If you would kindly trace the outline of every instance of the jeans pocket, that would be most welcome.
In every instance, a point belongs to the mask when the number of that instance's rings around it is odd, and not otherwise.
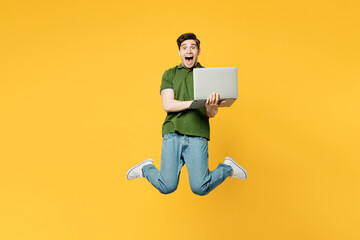
[[[176,133],[167,133],[163,136],[163,140],[168,140],[175,137],[176,135]]]
[[[206,142],[208,141],[208,139],[204,137],[192,137],[196,140],[198,140]]]

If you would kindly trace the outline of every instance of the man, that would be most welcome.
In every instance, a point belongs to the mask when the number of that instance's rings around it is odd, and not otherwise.
[[[167,115],[162,128],[163,141],[162,145],[161,166],[160,171],[154,166],[152,160],[148,159],[130,169],[126,175],[129,180],[146,177],[149,182],[163,194],[168,194],[174,192],[177,188],[181,169],[185,163],[188,171],[191,190],[196,194],[201,195],[206,195],[224,181],[229,176],[244,180],[248,177],[246,171],[230,157],[226,157],[223,164],[221,164],[214,170],[210,172],[208,168],[208,140],[210,140],[209,118],[215,117],[218,112],[218,106],[226,100],[219,102],[219,93],[213,93],[207,98],[204,109],[188,109],[194,99],[193,82],[193,68],[203,68],[197,61],[200,51],[200,42],[194,33],[185,33],[178,38],[177,42],[181,59],[181,64],[166,71],[163,76],[160,90],[163,107]]]

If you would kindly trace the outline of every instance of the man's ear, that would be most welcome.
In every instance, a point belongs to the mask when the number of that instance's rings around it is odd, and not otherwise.
[[[180,53],[180,51],[178,51],[179,56],[181,56]]]
[[[198,55],[200,55],[201,51],[201,49],[198,50]]]

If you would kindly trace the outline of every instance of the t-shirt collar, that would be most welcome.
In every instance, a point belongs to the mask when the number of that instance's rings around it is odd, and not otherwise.
[[[197,64],[194,68],[203,68],[203,67],[198,61]],[[184,67],[182,63],[181,63],[177,66],[178,68],[179,69],[186,68],[185,65]]]

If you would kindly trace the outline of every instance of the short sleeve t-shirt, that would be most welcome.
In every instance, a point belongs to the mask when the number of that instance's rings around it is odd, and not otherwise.
[[[193,136],[203,137],[210,140],[210,134],[209,119],[206,115],[206,111],[205,107],[198,109],[189,109],[179,112],[172,112],[168,113],[163,124],[162,129],[162,135],[175,132],[186,135]],[[160,92],[165,89],[169,88],[174,90],[174,96],[175,100],[184,101],[194,100],[193,79],[193,69],[189,70],[181,64],[177,66],[168,70],[163,74]],[[196,68],[203,68],[199,62],[196,66]]]

